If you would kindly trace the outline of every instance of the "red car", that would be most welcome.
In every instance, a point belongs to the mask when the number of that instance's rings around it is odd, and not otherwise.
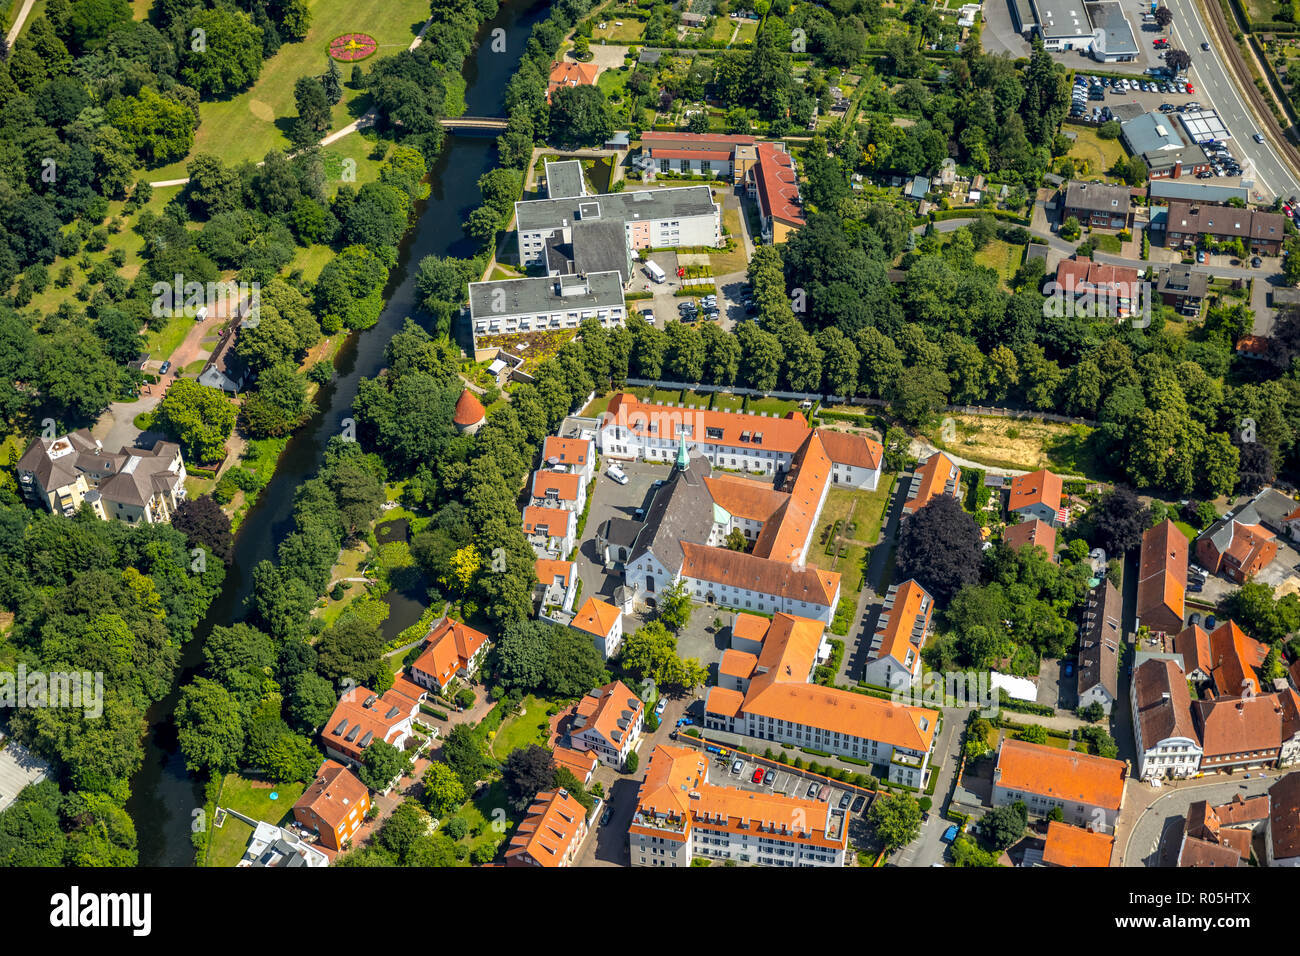
[[[1193,94],[1196,92],[1194,87],[1191,83],[1187,83],[1187,94]]]
[[[1159,38],[1153,41],[1153,47],[1158,48],[1162,47],[1167,46],[1169,42],[1167,38]]]
[[[758,784],[762,782],[764,774],[764,771],[762,767],[755,768],[752,778],[752,783]]]

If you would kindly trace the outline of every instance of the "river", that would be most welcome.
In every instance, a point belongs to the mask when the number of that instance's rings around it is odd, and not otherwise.
[[[202,785],[186,771],[171,718],[182,686],[189,682],[201,661],[202,645],[211,628],[245,617],[253,567],[266,558],[273,560],[280,541],[292,530],[291,507],[297,488],[318,471],[328,439],[341,433],[343,420],[350,417],[360,378],[373,377],[381,370],[386,343],[419,308],[414,276],[420,259],[429,255],[471,256],[476,249],[461,228],[465,217],[481,200],[476,180],[496,164],[494,137],[451,135],[430,171],[431,197],[417,209],[418,221],[405,238],[389,284],[387,304],[376,326],[351,337],[338,354],[335,378],[316,395],[317,413],[288,443],[274,476],[240,526],[225,584],[194,637],[184,648],[180,678],[173,692],[150,708],[143,766],[132,779],[132,795],[126,806],[137,827],[140,866],[186,866],[194,863],[190,824],[204,804]],[[465,65],[467,115],[485,116],[502,115],[506,84],[516,69],[532,27],[548,14],[548,5],[538,0],[505,0],[497,15],[482,28],[479,46]],[[417,602],[397,596],[386,628],[398,631],[417,620],[422,608]],[[505,52],[494,52],[490,32],[498,28],[505,30]]]

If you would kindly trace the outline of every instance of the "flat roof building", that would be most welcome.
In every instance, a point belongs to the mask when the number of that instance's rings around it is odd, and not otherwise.
[[[563,329],[575,330],[587,318],[597,319],[603,327],[624,325],[626,313],[623,282],[619,273],[611,271],[581,275],[569,275],[475,282],[469,284],[469,310],[476,347],[479,337],[486,336]]]

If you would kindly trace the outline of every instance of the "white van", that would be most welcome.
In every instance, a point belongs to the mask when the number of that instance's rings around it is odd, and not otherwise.
[[[199,306],[194,317],[196,322],[204,322],[208,316],[208,310],[207,306]]]
[[[656,283],[663,283],[666,279],[666,273],[659,265],[652,261],[647,261],[646,266],[646,271],[650,278]]]
[[[620,484],[627,484],[628,478],[621,468],[617,463],[611,463],[606,470],[606,475]]]

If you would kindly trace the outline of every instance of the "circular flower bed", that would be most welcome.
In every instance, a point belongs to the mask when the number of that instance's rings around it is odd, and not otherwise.
[[[375,53],[378,45],[376,40],[370,35],[362,33],[349,33],[338,36],[330,42],[328,52],[330,57],[338,61],[352,63],[362,61]]]

